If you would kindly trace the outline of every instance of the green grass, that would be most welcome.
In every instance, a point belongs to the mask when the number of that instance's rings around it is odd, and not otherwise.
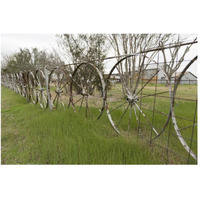
[[[139,139],[135,136],[117,136],[110,124],[105,113],[100,120],[96,121],[85,118],[84,114],[74,113],[72,109],[59,110],[50,112],[49,110],[42,110],[38,105],[28,104],[25,98],[17,94],[9,89],[2,86],[1,91],[1,120],[2,124],[1,131],[1,163],[4,164],[163,164],[167,162],[166,153],[157,148],[153,149],[142,140]],[[171,163],[184,163],[177,158],[177,160]]]
[[[180,129],[186,127],[193,126],[193,121],[196,102],[192,101],[183,100],[175,99],[175,115],[177,116],[177,123]],[[187,158],[189,153],[184,149],[177,136],[172,123],[169,123],[164,133],[157,139],[153,142],[166,148],[169,144],[169,148],[175,152]],[[154,121],[152,122],[153,115],[152,111],[154,104],[154,96],[150,96],[145,98],[142,98],[141,102],[151,107],[150,111],[149,109],[142,105],[142,109],[145,114],[146,118],[148,118],[150,122],[157,131],[161,131],[165,124],[167,119],[167,116],[154,112]],[[184,138],[186,142],[191,148],[194,153],[197,154],[197,126],[195,126],[192,132],[192,127],[181,130],[181,133]],[[109,107],[110,111],[115,108],[119,105],[123,103],[125,100],[121,91],[116,87],[114,87],[109,91],[108,96]],[[176,97],[190,99],[195,100],[197,95],[197,85],[179,85],[177,92]],[[137,108],[136,110],[137,114],[140,119],[141,125],[140,127],[143,137],[149,139],[156,136],[152,129],[148,124],[146,119],[141,115]],[[157,97],[156,100],[155,109],[163,113],[168,114],[170,107],[170,98],[161,98]],[[129,120],[130,108],[123,118],[118,127],[119,130],[125,134],[127,134]],[[127,103],[125,105],[111,113],[112,118],[116,126],[119,121],[127,106]],[[132,114],[130,130],[130,134],[137,134],[138,130],[137,123],[134,111],[132,111]],[[148,84],[143,91],[144,94],[155,94],[155,84]],[[169,89],[162,84],[158,84],[157,92],[169,91],[167,90]],[[169,97],[168,93],[164,94],[161,96]],[[181,117],[186,119],[190,119],[191,121],[186,120],[178,118]],[[176,158],[172,158],[171,162],[173,163]],[[119,84],[116,86],[121,87],[121,85]],[[168,141],[169,132],[170,132],[170,136]],[[192,163],[194,158],[191,158]],[[116,102],[120,100],[122,102]],[[191,144],[191,139],[193,140]],[[137,103],[140,105],[140,102]],[[197,118],[197,114],[195,117]]]

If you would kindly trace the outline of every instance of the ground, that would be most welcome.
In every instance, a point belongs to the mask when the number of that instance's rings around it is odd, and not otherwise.
[[[1,163],[4,164],[152,164],[181,163],[185,164],[187,161],[173,154],[166,154],[166,150],[163,150],[157,146],[151,145],[144,140],[140,138],[135,134],[131,135],[117,136],[111,125],[105,113],[100,120],[86,119],[83,113],[76,113],[70,108],[54,111],[44,110],[39,107],[27,102],[25,98],[7,88],[2,86],[1,101],[2,126],[1,137]],[[182,92],[190,92],[195,90],[192,86],[184,88]],[[175,143],[174,145],[178,146],[177,151],[181,148],[181,153],[183,148]],[[162,143],[161,139],[158,144]],[[190,163],[194,163],[193,159]]]

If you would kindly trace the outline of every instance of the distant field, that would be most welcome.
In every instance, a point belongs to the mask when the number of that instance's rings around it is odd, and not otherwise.
[[[168,161],[165,150],[156,147],[152,149],[148,143],[143,140],[138,138],[136,133],[126,136],[117,136],[111,125],[105,112],[100,120],[96,121],[91,119],[86,119],[83,112],[75,114],[71,108],[67,108],[60,110],[50,112],[49,110],[42,110],[38,105],[28,104],[25,98],[2,86],[1,91],[1,112],[2,116],[1,139],[1,163],[4,164],[158,164],[173,163],[185,164],[187,161],[173,154]],[[196,86],[191,85],[189,86],[181,86],[180,95],[186,95],[190,97],[195,96]],[[178,140],[171,137],[170,147],[180,154],[185,153]],[[187,102],[187,104],[179,103],[180,110],[184,110],[186,117],[194,105]],[[165,136],[159,139],[158,144],[165,144]],[[144,134],[149,132],[149,128],[143,128]],[[192,148],[196,153],[197,145],[193,144]],[[198,138],[196,129],[194,139]],[[117,95],[113,88],[113,95]],[[162,107],[161,101],[157,103]],[[151,92],[151,87],[146,92]]]

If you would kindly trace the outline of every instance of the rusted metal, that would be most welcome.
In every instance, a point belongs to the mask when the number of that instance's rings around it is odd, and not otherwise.
[[[79,107],[79,113],[84,105],[85,107],[85,116],[88,117],[89,115],[94,118],[94,112],[92,115],[92,112],[90,108],[92,104],[98,110],[97,113],[96,119],[98,119],[102,116],[105,106],[104,102],[105,96],[105,84],[104,79],[102,73],[94,64],[88,62],[83,62],[75,68],[74,72],[72,73],[70,85],[70,92],[69,103],[68,107],[71,105],[74,111],[77,111],[76,107]],[[99,78],[101,86],[101,91],[98,91],[95,85],[93,78]],[[81,70],[88,70],[88,72],[85,77],[81,77],[80,69]],[[98,106],[96,101],[100,100],[99,104]],[[81,105],[77,106],[77,104],[79,101]],[[94,94],[98,92],[98,95]],[[95,71],[96,75],[94,76]],[[77,88],[76,90],[75,92],[75,88]],[[87,78],[87,80],[84,79]]]

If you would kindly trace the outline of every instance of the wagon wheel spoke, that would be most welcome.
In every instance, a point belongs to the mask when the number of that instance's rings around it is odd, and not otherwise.
[[[129,134],[130,129],[131,117],[132,109],[132,105],[131,105],[129,114],[129,118],[128,129],[128,136]]]
[[[113,86],[117,88],[122,92],[123,92],[121,88],[115,84],[110,80],[108,80]]]
[[[76,104],[77,103],[82,99],[85,97],[83,96],[77,100],[74,104],[75,106]]]
[[[127,102],[125,102],[121,104],[115,108],[108,112],[110,113],[116,110],[125,104],[129,103]]]
[[[66,83],[61,87],[60,88],[61,91],[64,87],[65,89],[65,86],[69,83]]]
[[[82,105],[85,97],[83,95],[82,99],[81,104],[79,108],[79,113],[81,111]]]
[[[137,104],[136,102],[135,104],[136,106],[144,118],[145,118],[149,125],[153,130],[156,134],[156,135],[160,135],[159,134],[156,130],[152,125],[151,123],[144,113]]]
[[[117,127],[120,123],[127,111],[130,105],[131,104],[129,104],[122,115],[116,126]]]
[[[58,85],[60,89],[61,87],[61,86],[64,80],[64,74],[60,74],[63,76],[61,77],[63,78],[59,79],[59,84]]]
[[[56,106],[56,110],[58,108],[58,104],[60,96],[61,95],[57,95]]]
[[[89,95],[89,98],[87,99],[91,100],[91,101],[94,105],[98,107],[98,98],[94,98],[93,96]],[[96,101],[94,100],[96,99]]]
[[[90,109],[89,98],[88,97],[90,96],[88,96],[84,99],[86,99],[86,103],[87,107],[86,105],[89,115],[90,113],[91,118],[95,118],[94,117]]]
[[[87,119],[88,111],[88,104],[87,97],[85,97],[85,101],[86,105],[85,110],[85,115]]]
[[[97,110],[101,112],[102,100],[102,96],[98,95],[88,95],[88,102],[90,105],[90,107],[95,107],[99,109]]]
[[[57,90],[58,87],[58,84],[56,79],[53,83]]]
[[[148,111],[151,111],[153,113],[157,113],[162,115],[167,116],[167,118],[164,125],[163,126],[161,130],[159,130],[158,135],[154,136],[156,137],[151,138],[152,141],[156,139],[160,136],[161,136],[161,135],[165,130],[169,122],[169,119],[170,121],[172,115],[171,114],[171,110],[169,110],[169,114],[167,114],[156,109],[146,104],[142,103],[140,104],[143,105],[148,108],[149,108]],[[141,108],[144,110],[147,110],[143,108]]]
[[[83,85],[78,84],[72,77],[73,83],[74,83],[79,87],[82,89],[83,89]]]
[[[159,70],[157,70],[157,72],[144,84],[136,94],[137,96],[146,86],[146,84],[147,86],[149,82],[158,74]]]
[[[135,115],[137,123],[137,127],[139,128],[139,122],[136,110],[135,105],[133,105]]]

